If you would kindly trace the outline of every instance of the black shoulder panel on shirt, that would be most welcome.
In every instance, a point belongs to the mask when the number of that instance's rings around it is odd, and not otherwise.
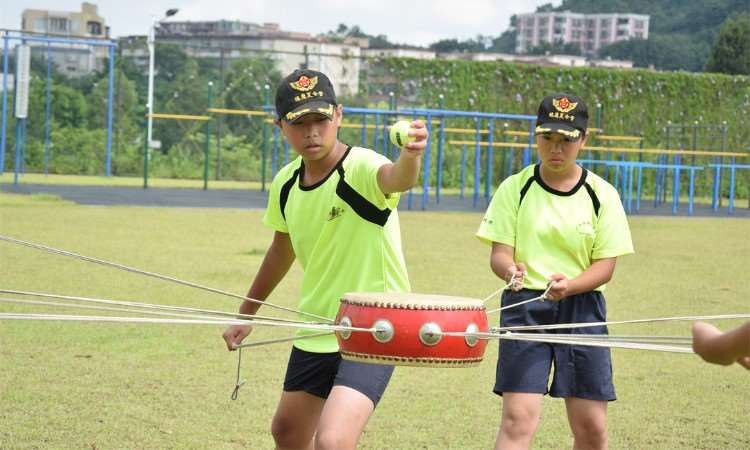
[[[600,207],[600,202],[595,192],[591,186],[587,181],[584,185],[592,201],[593,206],[595,213],[595,214],[598,218]]]
[[[294,185],[297,179],[301,169],[297,168],[293,173],[289,180],[285,182],[280,191],[280,210],[283,218],[286,220],[285,213],[285,206],[288,200],[289,193],[291,189]]]
[[[535,180],[535,176],[531,176],[526,182],[522,188],[520,192],[519,205],[519,207],[524,197],[529,189],[531,185]]]
[[[370,202],[360,194],[345,181],[345,173],[343,167],[339,167],[338,170],[340,178],[336,188],[336,194],[345,202],[362,218],[381,227],[385,225],[391,212],[388,208],[381,210],[376,206]]]

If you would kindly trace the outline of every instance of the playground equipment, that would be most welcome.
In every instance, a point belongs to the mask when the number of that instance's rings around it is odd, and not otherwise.
[[[10,31],[5,30],[3,34],[3,59],[2,128],[0,140],[0,174],[4,172],[5,165],[6,143],[6,133],[8,118],[7,98],[8,94],[9,44],[13,41],[21,42],[17,47],[16,69],[23,71],[28,75],[28,68],[20,67],[18,62],[23,60],[17,56],[30,51],[27,43],[46,43],[46,58],[47,66],[45,110],[44,174],[48,173],[50,146],[51,108],[51,85],[52,63],[51,53],[56,49],[66,45],[98,47],[105,47],[108,51],[108,71],[107,124],[105,170],[106,177],[111,175],[112,112],[114,76],[114,50],[117,44],[113,41],[63,37],[54,37]],[[24,157],[24,145],[27,123],[25,111],[20,116],[19,103],[25,101],[17,97],[28,95],[28,82],[25,89],[15,89],[14,93],[17,98],[15,111],[16,119],[16,140],[14,184],[18,184],[19,175],[24,169],[23,165]],[[28,64],[27,56],[22,63]]]

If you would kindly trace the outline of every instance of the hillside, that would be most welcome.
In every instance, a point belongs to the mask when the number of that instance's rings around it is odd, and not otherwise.
[[[601,55],[631,59],[639,66],[647,66],[653,63],[657,68],[670,70],[679,69],[697,71],[703,70],[718,31],[726,19],[740,13],[750,11],[750,0],[563,0],[562,5],[553,8],[549,4],[538,9],[561,11],[568,10],[581,13],[633,13],[650,15],[650,36],[647,42],[631,42],[619,43],[603,50]]]

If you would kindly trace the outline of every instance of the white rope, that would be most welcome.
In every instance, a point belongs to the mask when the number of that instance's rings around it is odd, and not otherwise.
[[[674,345],[656,344],[640,342],[618,341],[613,341],[605,339],[598,340],[592,339],[557,338],[555,334],[521,333],[504,333],[497,335],[498,339],[560,344],[612,348],[633,349],[684,353],[694,353],[690,345]]]
[[[85,297],[60,295],[45,293],[0,289],[0,293],[48,298],[64,300],[79,301],[90,303],[96,303],[113,305],[130,306],[147,309],[153,309],[171,311],[194,312],[233,318],[261,319],[292,323],[314,323],[288,319],[284,319],[265,316],[236,313],[232,313],[221,311],[193,308],[135,302],[122,301],[116,300]],[[54,305],[64,306],[64,304],[59,302]]]
[[[750,318],[750,313],[746,314],[705,315],[699,316],[684,316],[660,318],[640,319],[599,322],[577,323],[537,325],[498,327],[494,327],[489,330],[493,332],[539,330],[562,329],[571,329],[624,324],[643,323],[671,321],[688,321],[711,320],[742,319],[746,319]]]
[[[329,324],[323,324],[287,323],[271,321],[257,320],[206,319],[168,319],[133,317],[99,316],[66,315],[56,314],[7,313],[0,313],[0,320],[46,320],[79,321],[122,322],[147,323],[201,324],[241,325],[270,326],[293,328],[334,331],[373,332],[382,331],[377,328],[367,328],[351,327]]]
[[[100,310],[124,313],[133,313],[166,316],[198,319],[217,320],[221,320],[215,316],[181,313],[173,313],[161,311],[154,311],[125,308],[75,304],[71,303],[45,302],[45,301],[24,299],[0,298],[0,302],[51,306],[95,310]]]
[[[532,302],[540,300],[541,301],[545,301],[553,283],[549,283],[547,287],[543,293],[539,296],[506,306],[487,311],[487,315],[497,312],[502,311],[513,308]]]
[[[65,256],[115,268],[129,272],[147,276],[214,293],[247,301],[292,313],[299,314],[330,322],[334,322],[334,320],[326,317],[293,309],[229,292],[169,276],[143,270],[104,260],[86,256],[63,250],[2,235],[0,235],[0,240],[45,251],[51,253]]]
[[[515,284],[520,282],[521,277],[516,278],[519,274],[518,272],[512,276],[510,281],[503,287],[497,290],[482,300],[483,305],[485,303],[499,294],[500,294],[506,290],[512,288]]]
[[[237,345],[235,347],[236,349],[243,348],[259,346],[271,344],[280,343],[299,340],[319,337],[326,336],[333,334],[332,332],[325,332],[321,333],[318,333],[307,335],[287,337],[286,338],[272,339],[267,340],[255,341]]]

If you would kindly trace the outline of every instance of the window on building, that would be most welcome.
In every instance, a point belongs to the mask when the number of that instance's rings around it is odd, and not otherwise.
[[[566,21],[566,18],[563,16],[556,16],[554,19],[555,23],[562,23]]]
[[[539,29],[538,32],[538,37],[541,39],[546,37],[548,33],[548,29],[544,28],[545,29]]]
[[[102,27],[101,23],[93,21],[89,21],[88,23],[87,21],[87,32],[92,35],[101,35],[102,33]]]
[[[56,33],[67,33],[69,30],[69,22],[67,18],[62,18],[51,17],[49,20],[49,32]]]
[[[594,43],[592,42],[586,42],[585,45],[585,49],[588,51],[592,51],[594,48]]]
[[[534,18],[532,17],[530,17],[525,19],[525,25],[531,27],[533,27],[534,23]]]
[[[546,26],[548,23],[548,17],[541,17],[543,18],[539,18],[538,24],[540,25],[538,26]]]
[[[573,27],[581,27],[583,23],[584,22],[580,19],[572,19],[572,21],[571,22]]]
[[[609,27],[611,24],[611,20],[609,19],[602,19],[600,23],[600,26],[603,27]]]
[[[587,31],[586,34],[586,38],[592,40],[595,38],[595,32],[593,31]]]
[[[619,25],[625,25],[629,23],[629,18],[618,18],[617,23]]]
[[[581,32],[577,30],[573,30],[571,34],[572,39],[577,40],[579,40],[581,37]]]
[[[626,36],[628,34],[626,29],[619,29],[617,32],[617,36],[620,37]]]
[[[610,36],[609,31],[605,30],[602,30],[600,34],[600,38],[603,39],[609,39]]]
[[[564,33],[564,29],[560,27],[556,27],[554,30],[554,34],[558,35],[562,35]]]
[[[635,38],[642,39],[644,38],[644,33],[639,31],[636,31],[634,34]]]
[[[596,26],[596,20],[594,19],[587,19],[586,22],[586,26],[590,28],[595,28]]]
[[[638,29],[643,29],[644,27],[644,21],[640,20],[636,20],[634,23],[635,28]]]
[[[533,37],[533,30],[531,29],[526,29],[524,33],[526,34],[524,35],[530,39]]]

